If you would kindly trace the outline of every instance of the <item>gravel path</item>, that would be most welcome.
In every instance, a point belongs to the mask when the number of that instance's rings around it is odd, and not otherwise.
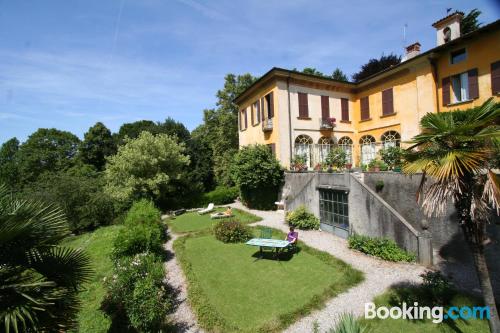
[[[164,263],[166,271],[166,279],[169,285],[174,289],[176,306],[174,313],[169,316],[170,321],[175,324],[176,330],[178,332],[194,333],[203,332],[197,325],[196,318],[189,304],[187,297],[187,284],[185,276],[175,256],[173,249],[173,244],[178,235],[169,232],[170,239],[165,243],[164,247],[167,252],[167,261]]]
[[[391,263],[376,259],[355,251],[348,249],[346,240],[327,232],[315,231],[299,231],[299,239],[310,246],[329,253],[338,258],[348,263],[365,274],[365,280],[360,284],[350,289],[327,302],[325,307],[298,321],[288,328],[284,332],[312,332],[314,323],[319,324],[319,331],[323,332],[334,326],[339,315],[346,312],[359,316],[364,315],[364,303],[372,301],[374,297],[382,293],[392,285],[403,283],[417,283],[421,282],[419,275],[425,271],[425,267],[415,264]],[[248,209],[238,202],[230,206],[250,212],[264,219],[254,224],[272,227],[287,232],[288,228],[284,221],[284,211],[260,211]]]

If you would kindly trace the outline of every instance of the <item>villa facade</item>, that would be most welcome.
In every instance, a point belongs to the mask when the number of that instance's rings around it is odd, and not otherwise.
[[[454,13],[434,23],[438,46],[421,54],[419,42],[406,47],[406,55],[401,63],[356,83],[338,81],[331,79],[274,67],[264,75],[234,100],[239,106],[239,147],[252,144],[267,144],[284,167],[289,167],[291,159],[297,155],[305,156],[310,169],[324,161],[331,147],[338,146],[346,150],[350,164],[354,166],[366,164],[376,156],[378,151],[385,147],[403,145],[419,132],[419,121],[427,113],[464,109],[480,105],[491,97],[500,102],[500,19],[466,35],[460,36],[460,23],[463,13]]]

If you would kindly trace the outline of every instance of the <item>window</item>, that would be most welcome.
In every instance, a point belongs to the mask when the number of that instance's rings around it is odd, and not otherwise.
[[[304,157],[306,160],[307,165],[310,166],[311,162],[311,146],[313,142],[312,138],[306,135],[299,135],[295,140],[295,155],[298,156]]]
[[[267,146],[274,157],[275,155],[276,157],[276,144],[274,143],[270,144],[267,144]]]
[[[343,137],[339,139],[338,143],[339,147],[343,149],[346,152],[347,162],[352,164],[352,152],[353,140],[348,137]]]
[[[328,96],[321,96],[321,103],[322,119],[329,119],[330,117],[329,98]]]
[[[361,151],[361,163],[366,165],[367,164],[376,157],[376,141],[374,137],[370,135],[366,135],[362,137],[361,137],[360,141]]]
[[[298,92],[299,110],[299,118],[307,118],[309,117],[308,108],[308,95],[305,93]]]
[[[362,98],[361,97],[360,104],[361,116],[361,120],[366,120],[370,119],[369,106],[369,97],[367,96]]]
[[[452,102],[455,103],[465,101],[469,99],[468,79],[468,75],[467,72],[465,72],[451,77],[451,85],[453,94],[453,98]]]
[[[394,113],[393,98],[393,89],[391,88],[383,91],[382,92],[382,111],[383,115],[390,115]]]
[[[334,140],[332,138],[328,137],[321,137],[318,142],[319,146],[319,159],[321,163],[326,162],[326,158],[327,158],[330,151],[334,144]]]
[[[345,191],[339,190],[323,189],[319,189],[320,198],[319,202],[320,206],[320,219],[321,223],[322,223],[342,228],[343,229],[348,229],[349,225],[349,218],[348,195]]]
[[[451,39],[451,29],[448,27],[447,27],[443,29],[443,39],[445,43],[449,42]]]
[[[381,140],[383,144],[383,148],[386,149],[390,147],[399,147],[401,138],[399,133],[395,131],[390,131],[386,132],[382,135]]]
[[[246,108],[240,111],[240,130],[242,131],[246,129],[248,125],[247,120],[247,110]]]
[[[461,49],[456,51],[451,52],[450,56],[450,60],[451,64],[455,64],[465,60],[466,58],[466,51],[465,49]]]
[[[274,109],[273,92],[270,93],[264,97],[264,104],[263,111],[266,115],[266,119],[270,119],[274,117]]]
[[[344,121],[349,121],[349,110],[348,99],[346,98],[341,98],[341,120]]]
[[[252,123],[254,126],[260,123],[260,104],[258,100],[252,105],[251,115]]]
[[[499,94],[500,92],[500,60],[496,62],[491,64],[491,84],[492,94]]]

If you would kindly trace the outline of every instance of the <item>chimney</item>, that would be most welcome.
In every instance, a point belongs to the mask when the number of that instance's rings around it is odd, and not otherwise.
[[[404,58],[404,60],[408,60],[420,54],[420,50],[421,44],[418,42],[416,42],[406,47],[406,54]]]
[[[437,46],[442,45],[450,41],[460,37],[460,23],[465,13],[462,12],[457,11],[443,18],[432,24],[432,25],[436,30],[437,42]]]

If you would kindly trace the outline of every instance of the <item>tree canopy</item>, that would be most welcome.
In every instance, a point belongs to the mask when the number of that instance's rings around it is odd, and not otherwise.
[[[335,80],[348,82],[349,81],[347,76],[340,68],[336,68],[333,72],[331,76],[331,78]]]
[[[19,180],[19,170],[17,156],[19,150],[20,144],[17,138],[11,138],[11,139],[3,143],[0,149],[0,183],[6,184],[9,188],[13,188],[17,184]]]
[[[84,163],[95,166],[97,170],[102,170],[106,162],[106,157],[112,155],[116,152],[116,145],[109,129],[101,122],[97,122],[94,126],[90,127],[88,131],[84,135],[84,139],[80,146],[80,157]]]
[[[362,65],[360,71],[352,75],[353,82],[358,82],[371,76],[386,69],[396,65],[401,62],[401,56],[397,55],[391,53],[391,54],[387,55],[383,55],[378,59],[371,58],[366,64]]]
[[[482,12],[477,9],[472,9],[468,14],[463,17],[460,23],[461,36],[462,35],[469,33],[478,29],[482,24],[483,23],[479,23],[478,18]]]

